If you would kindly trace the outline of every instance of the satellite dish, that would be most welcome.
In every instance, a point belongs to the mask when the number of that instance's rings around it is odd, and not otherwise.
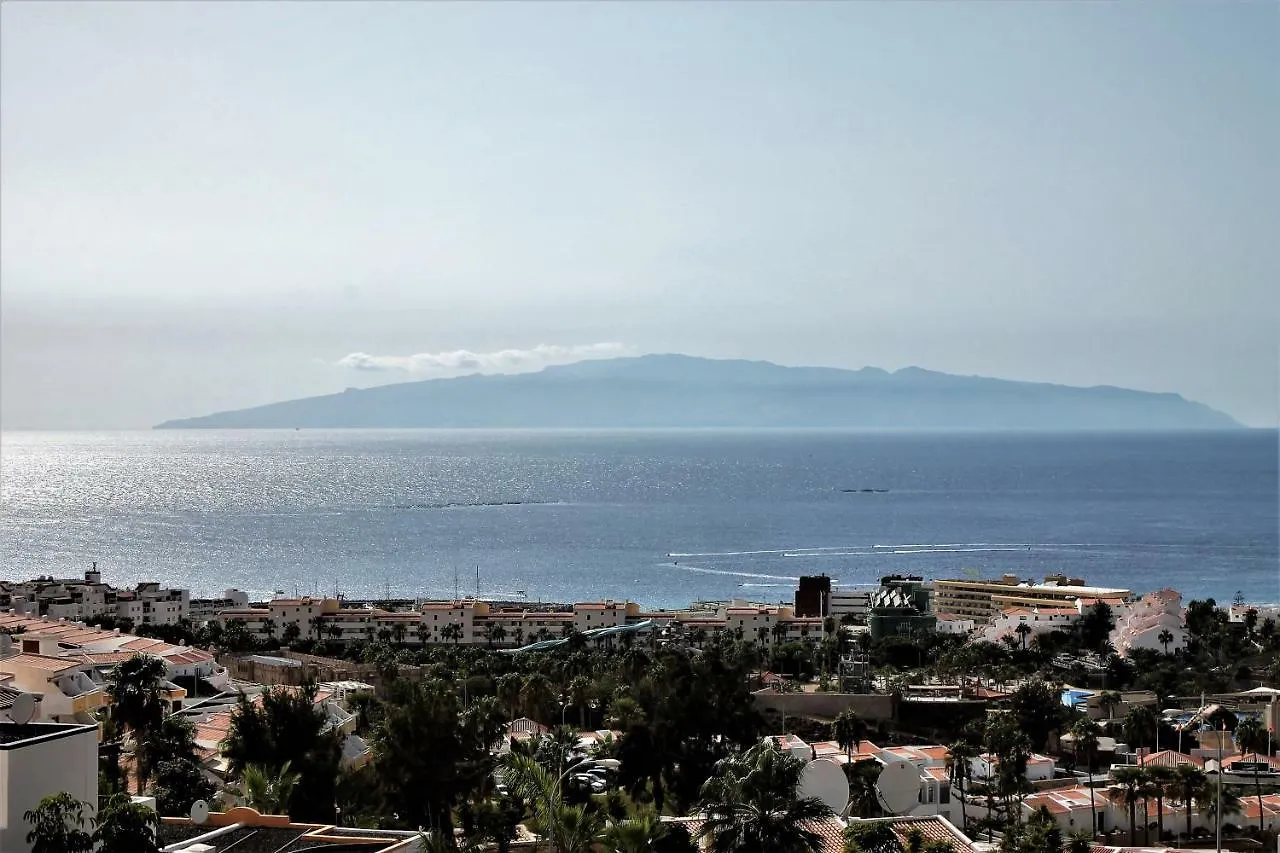
[[[877,794],[883,809],[894,815],[902,815],[916,806],[919,800],[920,782],[920,772],[911,762],[896,760],[886,764],[879,775],[876,784]]]
[[[193,824],[200,825],[205,824],[209,816],[209,806],[205,800],[197,800],[192,805],[190,811],[190,818]]]
[[[842,767],[838,762],[827,758],[820,758],[808,762],[803,769],[799,781],[799,792],[801,796],[817,798],[837,814],[842,813],[848,804],[850,791],[849,783]]]
[[[30,693],[20,693],[15,697],[9,710],[9,715],[13,722],[20,725],[24,725],[31,722],[34,718],[37,710],[35,695]]]

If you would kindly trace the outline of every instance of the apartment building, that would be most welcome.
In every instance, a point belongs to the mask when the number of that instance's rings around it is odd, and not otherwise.
[[[188,605],[188,617],[193,623],[201,624],[214,620],[220,612],[230,609],[245,608],[249,606],[249,597],[247,593],[233,588],[225,590],[220,598],[210,598],[190,599]]]
[[[836,588],[831,591],[828,598],[829,615],[839,620],[846,616],[851,616],[859,620],[865,620],[871,607],[872,588],[853,589],[849,588]]]
[[[43,712],[45,717],[73,715],[91,706],[98,707],[106,701],[105,692],[93,699],[83,699],[67,713],[60,698],[50,695],[55,690],[74,699],[78,694],[68,694],[66,690],[86,687],[57,674],[75,671],[102,689],[113,667],[137,654],[153,656],[163,661],[167,680],[166,697],[172,707],[179,707],[187,692],[172,681],[184,677],[203,679],[219,690],[227,689],[230,683],[229,674],[208,651],[99,628],[68,620],[55,620],[9,611],[0,615],[0,650],[0,681],[9,672],[13,685],[44,695]],[[19,665],[54,672],[57,678],[42,682],[34,671],[14,672]],[[35,660],[18,660],[27,655],[34,656]]]
[[[1120,655],[1126,657],[1136,649],[1172,652],[1185,646],[1189,636],[1185,626],[1185,611],[1181,604],[1181,594],[1171,589],[1165,589],[1144,596],[1134,604],[1115,613],[1116,624],[1110,636],[1110,641]]]
[[[96,567],[86,572],[83,578],[60,579],[45,577],[18,582],[0,581],[0,606],[20,613],[45,616],[55,620],[64,619],[78,621],[107,617],[131,620],[133,624],[174,624],[188,616],[189,591],[182,589],[162,587],[158,582],[143,582],[131,590],[117,589],[103,582]]]
[[[1074,607],[1033,607],[1031,608],[1010,608],[1003,611],[983,631],[983,638],[990,642],[998,642],[1007,637],[1021,644],[1025,635],[1027,643],[1035,636],[1053,632],[1070,630],[1083,616],[1083,611]],[[1018,627],[1024,625],[1028,629],[1024,632]]]
[[[991,625],[1002,611],[1019,608],[1078,608],[1077,602],[1083,599],[1091,602],[1100,600],[1116,605],[1121,605],[1132,597],[1132,593],[1127,589],[1086,586],[1082,579],[1070,579],[1060,575],[1047,576],[1042,584],[1021,580],[1015,575],[1007,574],[999,579],[940,579],[933,582],[932,608],[935,613],[970,618],[980,627]]]
[[[0,677],[9,688],[41,696],[40,707],[42,718],[53,722],[96,726],[95,711],[108,703],[108,697],[102,685],[94,681],[88,672],[90,668],[86,663],[57,656],[24,651],[0,658]]]
[[[722,630],[746,640],[767,643],[821,637],[824,625],[821,617],[797,617],[790,606],[760,606],[739,600],[705,610],[643,612],[635,602],[581,602],[563,610],[531,610],[511,607],[499,608],[480,600],[428,601],[415,611],[393,612],[371,607],[347,607],[338,599],[276,599],[255,606],[224,609],[215,617],[224,627],[237,622],[258,639],[281,638],[289,624],[297,625],[302,635],[344,641],[385,637],[406,644],[452,643],[516,647],[540,640],[559,639],[569,634],[652,622],[685,636],[701,630],[707,634]]]

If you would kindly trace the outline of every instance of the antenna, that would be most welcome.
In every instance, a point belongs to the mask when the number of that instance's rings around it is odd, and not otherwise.
[[[202,825],[206,823],[209,817],[209,808],[208,803],[204,800],[197,800],[192,805],[190,811],[190,819],[193,824]]]
[[[459,584],[459,576],[457,568],[455,564],[454,570],[455,578],[455,593],[454,600],[457,601],[460,599]]]
[[[920,785],[920,771],[912,764],[901,759],[887,763],[877,779],[876,788],[879,799],[886,812],[895,815],[900,815],[909,811],[918,801]]]
[[[29,723],[34,719],[36,711],[36,698],[33,693],[19,693],[14,699],[8,714],[14,723],[21,725]]]
[[[478,564],[476,566],[476,599],[479,600],[480,598],[480,572]]]
[[[849,801],[850,785],[840,764],[828,758],[819,758],[808,762],[803,769],[799,781],[799,792],[801,796],[818,798],[838,815],[843,812]]]

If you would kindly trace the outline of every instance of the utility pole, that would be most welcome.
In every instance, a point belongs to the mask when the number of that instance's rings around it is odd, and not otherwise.
[[[1222,782],[1223,770],[1222,766],[1223,756],[1223,744],[1226,732],[1225,721],[1222,721],[1220,732],[1218,754],[1218,766],[1216,795],[1217,799],[1216,818],[1216,853],[1221,853],[1222,849]]]

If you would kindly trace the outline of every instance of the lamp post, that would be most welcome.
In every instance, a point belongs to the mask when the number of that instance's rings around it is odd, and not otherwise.
[[[1223,770],[1222,766],[1223,754],[1223,745],[1226,730],[1225,721],[1221,722],[1218,752],[1217,784],[1216,795],[1217,800],[1216,817],[1216,853],[1221,853],[1222,849],[1222,780]]]

